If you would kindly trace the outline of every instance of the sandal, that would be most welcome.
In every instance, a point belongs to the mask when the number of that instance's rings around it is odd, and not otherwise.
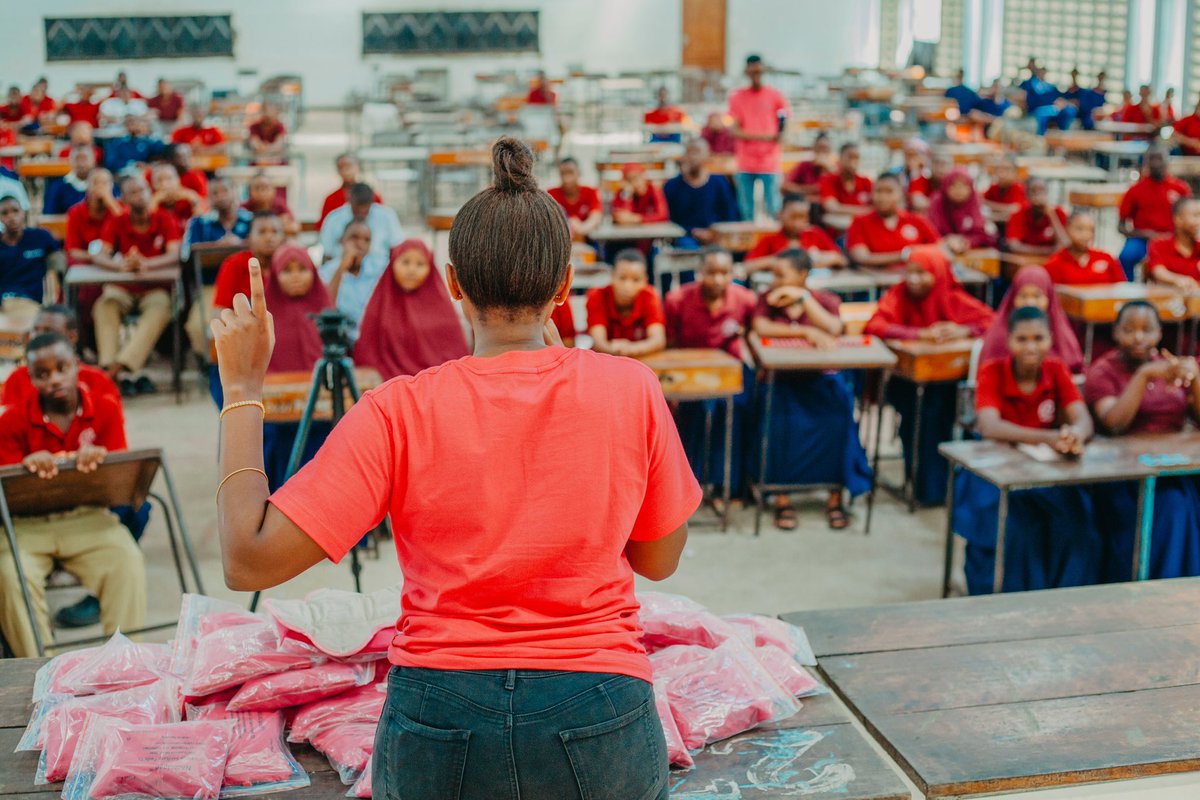
[[[776,528],[786,531],[791,531],[796,529],[798,525],[795,511],[793,506],[775,507],[774,522]]]
[[[838,530],[844,529],[849,526],[850,520],[844,507],[840,504],[836,506],[827,507],[826,511],[828,524],[831,529]]]

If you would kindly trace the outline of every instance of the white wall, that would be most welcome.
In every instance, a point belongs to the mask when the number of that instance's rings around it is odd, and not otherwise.
[[[350,91],[368,91],[377,75],[409,72],[422,67],[450,67],[453,95],[461,98],[472,94],[474,73],[502,69],[544,69],[559,75],[571,64],[600,72],[678,68],[681,50],[682,0],[462,0],[445,5],[427,0],[253,0],[224,5],[184,0],[4,0],[4,18],[0,26],[0,81],[28,86],[37,74],[49,77],[53,96],[79,80],[108,79],[123,66],[138,89],[151,89],[157,77],[201,77],[210,88],[238,88],[238,70],[256,70],[251,85],[275,74],[298,73],[303,77],[307,102],[312,105],[339,105]],[[778,66],[820,75],[838,73],[845,66],[875,64],[879,39],[871,37],[872,11],[879,0],[729,0],[727,51],[731,70],[737,73],[746,54],[756,51]],[[234,58],[45,64],[43,16],[189,14],[193,13],[232,14],[235,33]],[[541,13],[541,56],[444,56],[433,58],[361,56],[361,11],[366,10],[537,8]]]

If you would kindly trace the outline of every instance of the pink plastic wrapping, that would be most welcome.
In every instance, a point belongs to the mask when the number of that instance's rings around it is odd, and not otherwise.
[[[308,786],[311,780],[289,751],[284,740],[284,715],[280,712],[230,712],[224,703],[217,702],[198,706],[188,704],[187,713],[189,721],[200,720],[216,721],[229,720],[233,725],[233,743],[225,768],[221,798],[231,798]]]
[[[233,735],[232,722],[191,722],[160,725],[132,725],[93,716],[85,729],[77,757],[63,790],[63,800],[218,800]]]
[[[754,656],[766,669],[776,681],[794,696],[799,698],[809,696],[820,692],[822,687],[803,666],[798,663],[790,654],[773,645],[767,644],[753,649]]]
[[[200,697],[243,684],[250,680],[267,675],[311,667],[317,660],[312,656],[280,651],[274,627],[265,621],[221,627],[198,638],[184,692],[189,697]]]
[[[699,649],[685,658],[672,647],[651,656],[655,679],[664,682],[672,712],[686,747],[692,750],[753,728],[762,723],[783,719],[797,712],[801,705],[776,682],[739,639],[734,638],[709,651]]]
[[[256,622],[263,623],[266,619],[231,603],[203,595],[184,594],[176,636],[172,644],[171,672],[183,677],[190,673],[195,649],[201,636],[236,624]]]
[[[677,724],[674,719],[670,706],[665,682],[655,680],[654,685],[654,693],[657,712],[664,732],[670,764],[675,766],[686,767],[694,766],[694,762],[684,743]]]
[[[374,683],[336,696],[303,706],[297,710],[292,722],[288,740],[292,742],[310,742],[328,729],[344,723],[377,723],[382,713],[387,695]]]
[[[643,592],[636,595],[641,607],[639,616],[644,633],[643,642],[649,652],[653,652],[672,645],[696,645],[711,649],[735,635],[734,629],[725,622],[696,602],[685,597],[655,592]]]
[[[724,621],[732,625],[739,635],[750,646],[774,645],[793,656],[799,663],[808,666],[816,666],[817,662],[807,637],[803,629],[779,619],[760,615],[743,614],[721,617]]]
[[[309,703],[344,692],[352,688],[365,685],[374,679],[375,669],[373,664],[355,664],[332,663],[251,679],[245,683],[229,702],[229,710],[234,711],[275,710]]]
[[[118,631],[103,646],[65,653],[56,657],[41,668],[35,678],[33,701],[37,703],[50,694],[86,695],[120,690],[151,683],[170,673],[171,652],[169,646],[162,644],[135,644]]]
[[[364,771],[347,794],[348,797],[357,798],[371,798],[373,791],[372,785],[373,763],[373,755],[368,760]]]
[[[53,657],[39,668],[35,674],[32,702],[37,704],[50,694],[68,694],[65,689],[60,677],[66,675],[91,654],[100,648],[93,647],[79,650],[65,652]]]
[[[314,737],[311,742],[314,749],[326,756],[345,784],[354,784],[363,773],[373,750],[378,721],[344,723],[329,727]]]

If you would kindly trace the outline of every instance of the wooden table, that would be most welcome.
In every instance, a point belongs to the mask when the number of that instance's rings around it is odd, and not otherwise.
[[[1043,137],[1048,149],[1061,151],[1069,153],[1083,153],[1090,152],[1093,146],[1100,142],[1113,141],[1113,134],[1100,131],[1094,131],[1072,130],[1068,131],[1050,130]]]
[[[1186,295],[1176,290],[1159,285],[1150,285],[1135,283],[1121,283],[1086,286],[1056,286],[1056,291],[1063,309],[1067,316],[1085,324],[1084,365],[1090,364],[1092,356],[1095,325],[1114,323],[1121,308],[1127,303],[1134,300],[1143,300],[1154,305],[1164,322],[1182,322],[1200,317],[1200,295]],[[1183,339],[1183,328],[1181,324],[1176,345],[1178,351],[1182,349]]]
[[[43,228],[50,232],[55,239],[60,242],[64,241],[66,229],[66,214],[61,214],[51,215],[37,214],[36,227]]]
[[[618,225],[607,219],[589,238],[598,242],[652,240],[659,249],[670,240],[682,237],[686,233],[683,228],[669,221],[665,222],[630,225]],[[655,275],[658,280],[660,293],[665,295],[665,271]]]
[[[264,422],[272,423],[295,423],[300,421],[313,385],[313,375],[311,371],[269,373],[265,379],[262,398],[265,408]],[[360,394],[376,387],[384,382],[376,369],[358,366],[355,370],[355,382]],[[331,421],[332,399],[323,387],[312,417],[316,421]],[[354,404],[353,398],[347,389],[344,402],[347,410]]]
[[[878,306],[878,302],[843,302],[839,308],[839,316],[843,323],[847,335],[857,336],[863,333],[867,323],[874,314]]]
[[[1194,610],[1200,602],[1200,579],[1190,578],[787,614],[783,619],[804,627],[819,658],[821,671],[866,727],[928,798],[1007,792],[1200,770],[1200,739],[1196,736],[1200,686],[1200,631]],[[1108,785],[1091,796],[1109,796],[1119,788]]]
[[[1193,178],[1200,177],[1200,156],[1171,156],[1169,163],[1169,170],[1172,175],[1182,178]]]
[[[866,294],[871,302],[876,301],[881,292],[902,282],[904,278],[904,270],[879,268],[853,268],[815,268],[810,271],[806,284],[809,288],[831,292],[841,295],[857,295]],[[986,273],[967,263],[957,263],[952,266],[955,277],[966,286],[982,287],[986,293],[990,291],[991,278]],[[756,281],[757,286],[764,282]]]
[[[712,224],[711,229],[715,234],[717,245],[735,254],[746,253],[754,248],[763,237],[779,232],[781,226],[775,222],[743,221],[735,222],[720,222]]]
[[[0,361],[15,362],[24,362],[25,347],[34,323],[35,315],[17,314],[6,314],[0,313]]]
[[[49,179],[62,177],[68,174],[71,170],[69,161],[65,159],[45,159],[47,160],[29,161],[23,162],[17,166],[17,172],[19,177],[26,180],[39,179]]]
[[[673,402],[689,402],[709,400],[723,400],[725,405],[723,503],[719,512],[723,532],[727,530],[730,501],[730,479],[732,466],[734,398],[743,392],[743,377],[742,362],[722,350],[701,348],[681,348],[661,351],[638,359],[656,373],[667,400]],[[704,463],[701,470],[702,484],[707,484],[709,469],[708,457],[712,433],[712,412],[710,408],[706,414],[704,449]],[[711,501],[713,487],[709,486],[707,492]]]
[[[1133,123],[1108,120],[1101,120],[1096,123],[1095,129],[1101,132],[1119,135],[1151,135],[1156,133],[1160,126],[1149,123]]]
[[[1125,183],[1089,183],[1076,185],[1067,185],[1067,198],[1070,205],[1099,209],[1117,208],[1130,186]]]
[[[843,336],[836,348],[821,350],[800,339],[771,338],[763,339],[753,332],[747,338],[751,353],[760,370],[765,374],[765,394],[758,480],[749,484],[756,502],[755,521],[755,536],[760,533],[762,511],[768,494],[789,492],[815,488],[838,488],[827,484],[774,484],[766,483],[774,389],[777,372],[823,372],[852,369],[879,370],[883,373],[881,393],[886,386],[889,371],[897,362],[896,356],[878,338],[871,336]],[[864,531],[869,534],[874,504],[882,426],[882,413],[878,415],[871,490],[868,496]]]

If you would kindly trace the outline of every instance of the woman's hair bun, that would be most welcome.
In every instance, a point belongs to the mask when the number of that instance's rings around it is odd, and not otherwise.
[[[494,188],[500,191],[511,192],[538,191],[537,181],[533,175],[534,155],[528,145],[517,139],[505,136],[496,141],[492,149],[494,180]]]

